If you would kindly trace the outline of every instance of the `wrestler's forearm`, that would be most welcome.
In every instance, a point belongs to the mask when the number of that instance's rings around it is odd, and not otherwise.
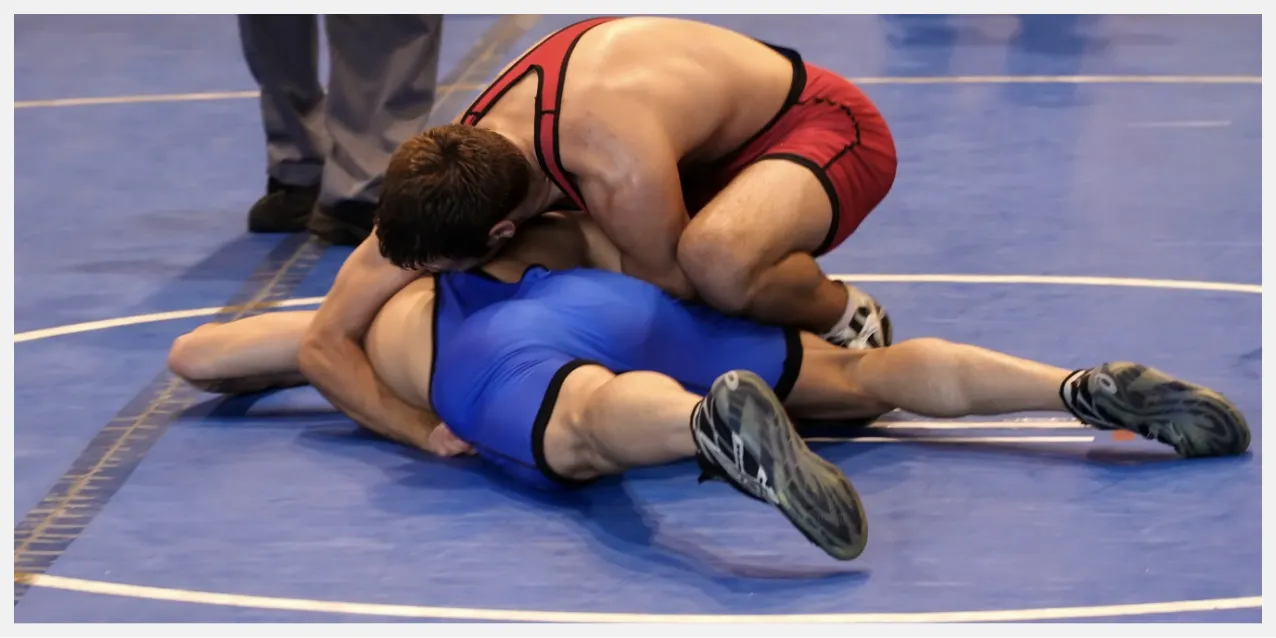
[[[363,426],[388,438],[416,447],[425,448],[431,431],[437,424],[437,419],[399,399],[377,376],[362,346],[362,342],[380,310],[389,299],[418,277],[421,273],[398,268],[380,255],[377,236],[375,232],[354,250],[340,269],[328,294],[302,338],[297,357],[300,370],[335,407]]]
[[[311,338],[306,341],[299,353],[299,361],[302,372],[315,388],[339,410],[361,425],[389,439],[417,448],[425,449],[430,433],[439,422],[436,416],[409,404],[398,398],[376,375],[364,350],[354,340],[338,338]]]

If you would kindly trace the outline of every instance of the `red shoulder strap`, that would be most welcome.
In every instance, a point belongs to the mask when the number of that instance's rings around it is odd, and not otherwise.
[[[594,27],[617,18],[613,17],[599,17],[572,24],[551,35],[525,54],[487,87],[471,105],[461,120],[463,124],[475,125],[508,89],[523,79],[529,73],[534,72],[538,75],[537,101],[534,119],[534,144],[539,164],[549,178],[580,207],[580,211],[586,211],[584,200],[570,175],[564,168],[559,154],[558,133],[558,118],[570,55],[580,37]]]

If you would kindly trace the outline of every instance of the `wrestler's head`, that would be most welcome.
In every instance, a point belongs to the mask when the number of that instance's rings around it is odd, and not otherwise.
[[[531,177],[528,161],[516,145],[498,133],[470,126],[448,125],[430,129],[404,142],[392,156],[385,176],[377,214],[377,237],[381,253],[399,268],[441,270],[466,270],[487,261],[512,237],[517,226],[512,214],[527,196]]]

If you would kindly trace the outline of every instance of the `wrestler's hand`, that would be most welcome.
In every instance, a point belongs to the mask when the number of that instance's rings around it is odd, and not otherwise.
[[[445,424],[439,423],[430,433],[426,445],[426,451],[441,457],[448,457],[462,455],[474,455],[474,449],[467,443],[456,437]]]

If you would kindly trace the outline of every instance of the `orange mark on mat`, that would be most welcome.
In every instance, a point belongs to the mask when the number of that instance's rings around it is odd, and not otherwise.
[[[1137,437],[1135,433],[1124,430],[1118,430],[1113,432],[1113,440],[1118,441],[1131,441],[1136,440]]]

